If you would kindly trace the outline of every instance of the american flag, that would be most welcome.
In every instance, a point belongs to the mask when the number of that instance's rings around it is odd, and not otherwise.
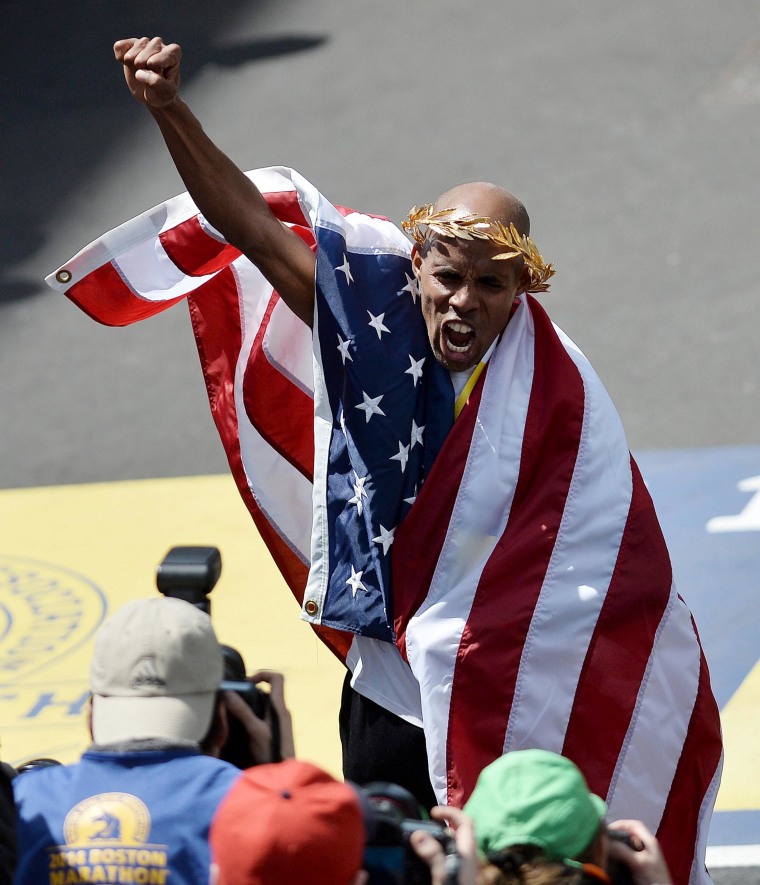
[[[313,531],[313,564],[305,599],[316,621],[390,643],[394,641],[390,554],[396,529],[409,511],[431,465],[453,423],[454,397],[449,375],[430,354],[406,241],[390,223],[376,218],[370,230],[352,213],[330,221],[323,216],[317,229],[316,344],[318,375],[315,497],[318,503]]]
[[[608,800],[610,817],[639,817],[658,834],[678,884],[709,882],[702,859],[722,761],[719,719],[695,625],[673,584],[670,562],[649,494],[630,454],[614,407],[584,356],[531,297],[523,297],[490,361],[453,427],[450,381],[429,353],[409,263],[409,242],[390,221],[334,207],[298,174],[280,167],[249,173],[279,218],[318,251],[316,335],[288,310],[257,270],[209,226],[184,194],[103,235],[47,279],[98,321],[111,325],[131,324],[187,298],[212,412],[241,495],[306,618],[343,660],[356,632],[383,643],[394,639],[419,683],[431,778],[440,800],[462,805],[483,765],[512,748],[541,747],[568,755],[583,769],[592,790]]]

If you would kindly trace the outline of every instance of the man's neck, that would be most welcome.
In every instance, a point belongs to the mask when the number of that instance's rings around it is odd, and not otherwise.
[[[478,365],[487,363],[491,357],[500,337],[499,335],[492,343],[478,364],[470,368],[460,372],[449,372],[454,389],[455,401],[459,397],[473,373],[477,369]]]

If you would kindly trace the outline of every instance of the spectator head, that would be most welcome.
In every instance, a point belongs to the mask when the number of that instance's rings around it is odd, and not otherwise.
[[[604,831],[603,822],[606,806],[603,800],[590,792],[581,772],[569,759],[548,751],[532,749],[509,753],[493,762],[483,770],[465,810],[474,820],[478,848],[483,855],[490,857],[514,848],[529,847],[536,850],[527,853],[549,860],[579,866],[578,860],[603,866],[604,857],[588,855],[599,833]]]
[[[212,880],[221,885],[299,885],[306,880],[312,885],[357,885],[367,877],[361,870],[365,835],[364,824],[356,791],[310,763],[290,759],[279,763],[261,765],[244,771],[220,804],[211,826]]]
[[[107,744],[140,738],[199,741],[204,737],[211,723],[223,671],[222,654],[208,616],[186,601],[161,596],[127,603],[105,622],[97,631],[90,676],[92,694],[92,735],[97,744]]]
[[[16,775],[15,769],[3,761],[0,765],[0,885],[9,885],[12,881],[17,859],[16,826],[16,819],[14,807],[13,790],[11,782]]]

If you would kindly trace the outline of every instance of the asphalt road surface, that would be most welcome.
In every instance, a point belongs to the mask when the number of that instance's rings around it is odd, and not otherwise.
[[[0,195],[0,488],[224,472],[227,464],[211,423],[186,312],[179,306],[141,325],[117,331],[101,328],[43,285],[43,277],[98,234],[183,189],[148,115],[129,98],[110,48],[118,37],[157,33],[184,45],[183,93],[214,138],[244,169],[279,163],[296,168],[334,201],[401,220],[412,203],[422,204],[456,182],[488,179],[514,190],[530,209],[534,240],[559,271],[544,302],[554,318],[588,354],[618,405],[634,450],[757,444],[760,437],[760,361],[756,358],[760,319],[760,211],[756,184],[760,178],[760,6],[749,0],[641,0],[637,3],[567,0],[454,2],[450,0],[260,0],[256,2],[99,2],[22,4],[0,3],[0,27],[5,37],[0,63],[2,189]],[[756,882],[757,871],[718,871],[720,883]]]

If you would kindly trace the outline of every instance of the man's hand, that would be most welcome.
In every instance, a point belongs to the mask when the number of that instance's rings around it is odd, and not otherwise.
[[[181,55],[181,49],[178,44],[166,45],[160,37],[149,38],[143,37],[118,40],[114,45],[114,53],[116,60],[122,64],[127,85],[134,98],[150,108],[162,108],[172,103],[177,95],[180,81],[179,70]]]
[[[265,683],[269,685],[270,703],[278,718],[280,731],[280,752],[282,759],[295,758],[295,752],[292,719],[291,714],[286,704],[284,687],[285,681],[284,675],[278,671],[260,670],[248,678],[255,684]]]
[[[631,836],[637,851],[619,841],[611,840],[609,846],[609,858],[622,862],[629,868],[636,885],[670,885],[671,879],[669,871],[658,841],[642,822],[637,820],[619,820],[609,824],[609,830],[621,830]]]
[[[477,873],[477,853],[472,820],[461,809],[445,806],[436,806],[430,812],[431,818],[446,824],[454,831],[459,862],[457,881],[461,885],[475,885]],[[411,833],[410,844],[415,852],[429,867],[432,885],[449,885],[449,871],[447,865],[447,859],[442,846],[429,832],[419,830]]]
[[[253,764],[257,765],[272,762],[272,734],[271,721],[257,717],[246,702],[235,692],[228,690],[225,694],[225,702],[228,716],[232,716],[242,724],[248,736],[250,751]],[[248,681],[256,685],[263,683],[269,684],[271,706],[278,716],[280,740],[280,754],[282,759],[294,758],[295,754],[291,715],[285,703],[283,674],[275,671],[261,670],[249,677]]]

